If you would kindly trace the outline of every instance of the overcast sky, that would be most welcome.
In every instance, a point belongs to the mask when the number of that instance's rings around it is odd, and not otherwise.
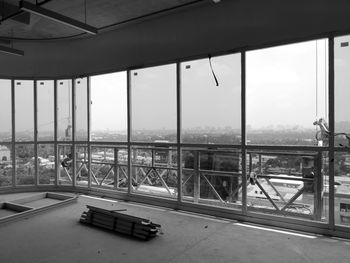
[[[314,119],[322,117],[325,118],[326,114],[325,87],[328,80],[326,78],[328,69],[326,67],[328,54],[324,51],[327,51],[327,40],[319,40],[265,49],[256,51],[248,52],[246,62],[247,68],[246,75],[247,79],[246,83],[247,87],[247,124],[253,128],[276,127],[279,125],[286,126],[293,126],[297,125],[306,128],[312,128]],[[317,100],[317,110],[316,107],[316,98]]]

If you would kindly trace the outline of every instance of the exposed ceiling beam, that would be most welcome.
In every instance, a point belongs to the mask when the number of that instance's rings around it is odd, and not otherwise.
[[[59,23],[63,24],[82,31],[88,33],[89,33],[94,35],[98,33],[98,29],[89,25],[86,24],[79,21],[50,10],[48,9],[43,8],[39,6],[26,1],[21,1],[20,4],[20,8],[22,11],[26,11],[33,14],[40,16]]]
[[[3,21],[7,19],[11,19],[13,20],[27,25],[30,24],[30,13],[20,11],[20,10],[18,5],[14,5],[3,1],[3,2],[0,3],[0,14],[2,18],[2,22]]]
[[[12,48],[11,48],[4,46],[0,46],[0,52],[9,54],[19,56],[24,56],[24,51]]]

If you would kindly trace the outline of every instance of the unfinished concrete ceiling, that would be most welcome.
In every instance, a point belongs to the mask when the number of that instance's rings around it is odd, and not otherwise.
[[[105,31],[116,25],[146,17],[151,15],[197,3],[203,0],[121,0],[52,0],[48,1],[42,0],[37,1],[33,0],[27,0],[27,2],[43,4],[40,6],[66,16],[88,24],[101,30]],[[77,36],[84,36],[89,37],[89,35],[75,29],[26,12],[19,11],[19,0],[0,0],[0,17],[4,18],[11,17],[2,22],[0,26],[0,38],[31,39],[40,39],[67,38]]]

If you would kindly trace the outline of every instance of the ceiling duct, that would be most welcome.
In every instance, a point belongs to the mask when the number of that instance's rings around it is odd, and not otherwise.
[[[20,10],[25,11],[48,19],[54,21],[71,27],[82,31],[94,35],[98,33],[98,29],[89,25],[86,24],[79,21],[50,10],[31,3],[26,1],[21,1],[20,4]]]
[[[4,20],[10,19],[23,24],[28,25],[30,24],[30,13],[21,11],[18,5],[14,5],[4,1],[3,1],[1,2],[0,3],[0,11],[1,21],[6,21]]]
[[[19,56],[24,56],[24,51],[8,47],[4,46],[0,46],[0,52],[3,53]]]

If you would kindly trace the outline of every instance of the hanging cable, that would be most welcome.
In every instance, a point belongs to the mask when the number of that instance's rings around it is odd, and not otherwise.
[[[211,71],[213,75],[214,79],[216,83],[216,86],[220,86],[219,85],[217,78],[213,69],[211,59],[211,55],[209,54],[208,56],[210,68],[211,68]]]

